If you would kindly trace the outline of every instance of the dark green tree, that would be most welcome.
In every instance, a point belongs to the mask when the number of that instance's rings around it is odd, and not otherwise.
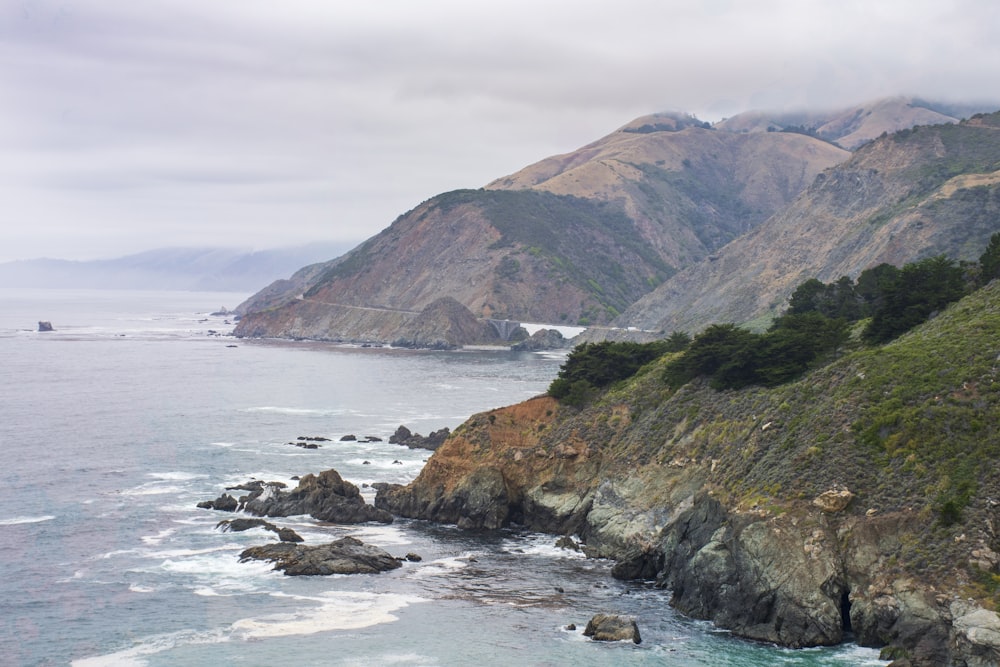
[[[1000,277],[1000,233],[996,233],[991,236],[988,246],[983,254],[979,259],[979,262],[981,271],[980,276],[981,284],[985,284],[996,278]]]
[[[883,291],[884,303],[873,312],[872,319],[861,336],[870,343],[882,343],[893,339],[924,321],[933,313],[964,296],[966,290],[962,267],[942,255],[907,264]]]

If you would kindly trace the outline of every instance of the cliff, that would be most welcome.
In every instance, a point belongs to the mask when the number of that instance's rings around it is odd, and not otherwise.
[[[653,579],[670,594],[670,603],[685,613],[710,620],[742,636],[796,647],[840,643],[850,631],[862,645],[885,647],[885,655],[917,665],[993,665],[1000,661],[1000,619],[997,615],[1000,550],[996,498],[1000,497],[1000,470],[988,463],[1000,456],[1000,281],[996,281],[883,348],[857,348],[795,382],[775,388],[717,392],[700,379],[673,391],[662,380],[665,356],[578,410],[546,396],[471,417],[437,450],[413,484],[381,490],[375,504],[398,514],[482,529],[518,524],[537,530],[580,536],[590,554],[615,558],[617,577]]]

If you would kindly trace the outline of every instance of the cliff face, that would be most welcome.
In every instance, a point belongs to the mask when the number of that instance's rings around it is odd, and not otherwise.
[[[829,283],[845,275],[855,277],[863,270],[883,262],[900,265],[938,254],[961,260],[975,260],[996,228],[996,217],[1000,210],[1000,114],[989,114],[959,124],[917,128],[881,138],[858,150],[850,160],[821,174],[789,207],[704,261],[681,272],[627,309],[615,324],[665,331],[682,330],[694,333],[715,322],[746,323],[775,314],[798,284],[812,277]]]
[[[539,530],[580,536],[591,554],[616,558],[616,576],[654,579],[672,594],[670,603],[691,616],[708,619],[743,636],[797,647],[839,643],[850,630],[863,645],[888,646],[887,654],[907,657],[916,665],[986,665],[1000,662],[1000,618],[992,610],[998,602],[993,581],[1000,577],[1000,544],[994,498],[1000,497],[1000,470],[978,464],[1000,456],[1000,379],[996,343],[1000,338],[1000,283],[996,282],[883,349],[860,349],[794,383],[777,388],[716,392],[699,380],[673,392],[660,379],[665,358],[579,411],[545,397],[471,417],[438,449],[414,483],[381,491],[375,504],[394,513],[477,528],[493,528],[515,523]]]

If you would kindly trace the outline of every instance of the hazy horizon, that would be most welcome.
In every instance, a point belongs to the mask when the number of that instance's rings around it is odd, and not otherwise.
[[[894,2],[802,2],[769,0],[751,5],[724,0],[690,3],[626,0],[616,3],[554,1],[540,5],[520,0],[489,7],[439,0],[418,5],[392,0],[372,6],[292,0],[279,6],[257,0],[215,2],[90,0],[72,4],[43,0],[0,8],[3,105],[0,109],[0,185],[5,204],[0,223],[0,262],[43,257],[77,260],[120,257],[156,248],[193,246],[275,248],[329,240],[355,245],[388,226],[399,215],[440,192],[478,187],[551,155],[570,152],[641,116],[660,111],[684,111],[712,122],[745,110],[836,109],[888,96],[911,95],[944,102],[982,102],[982,91],[998,91],[1000,6],[985,0]]]

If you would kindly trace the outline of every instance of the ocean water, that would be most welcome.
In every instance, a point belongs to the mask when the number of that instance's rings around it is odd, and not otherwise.
[[[278,480],[333,467],[359,486],[381,481],[405,483],[415,477],[429,453],[386,443],[400,423],[421,434],[458,425],[474,412],[513,403],[542,392],[557,372],[561,356],[481,350],[445,353],[284,342],[247,342],[223,336],[233,327],[210,312],[235,305],[246,295],[167,292],[0,290],[0,664],[13,665],[502,665],[846,666],[883,664],[874,651],[853,646],[794,651],[746,641],[672,612],[666,592],[609,578],[610,563],[554,548],[554,537],[514,530],[477,535],[422,522],[354,526],[324,525],[306,516],[272,520],[316,544],[350,534],[399,556],[414,552],[423,558],[392,572],[369,576],[285,577],[265,563],[239,563],[240,550],[277,539],[263,530],[223,533],[215,525],[230,514],[198,509],[195,505],[249,479]],[[596,611],[636,615],[644,642],[603,644],[584,639],[581,629]],[[316,451],[290,446],[299,435],[333,438]],[[383,437],[382,443],[338,442],[346,434]],[[52,321],[55,332],[36,332],[38,320]]]

